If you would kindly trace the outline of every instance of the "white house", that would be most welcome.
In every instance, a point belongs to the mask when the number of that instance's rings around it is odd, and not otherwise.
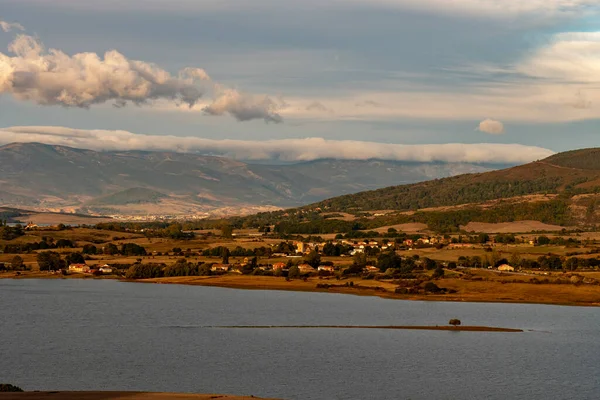
[[[113,272],[113,268],[107,264],[104,265],[98,268],[100,272],[109,274]]]
[[[322,265],[318,266],[318,271],[321,271],[334,272],[335,270],[334,266],[328,265]]]
[[[89,273],[90,271],[90,267],[85,264],[70,264],[68,268],[69,272],[85,273]]]
[[[511,266],[507,264],[503,264],[498,267],[498,271],[509,272],[513,272],[515,271],[514,267]]]

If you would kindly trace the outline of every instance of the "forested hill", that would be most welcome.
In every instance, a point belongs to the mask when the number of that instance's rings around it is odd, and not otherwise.
[[[312,209],[317,208],[330,211],[351,212],[381,210],[412,210],[433,207],[458,205],[535,194],[554,194],[563,193],[570,195],[596,192],[600,190],[600,148],[593,148],[560,153],[543,160],[507,169],[475,174],[469,174],[408,185],[394,186],[381,189],[336,197],[307,206]]]

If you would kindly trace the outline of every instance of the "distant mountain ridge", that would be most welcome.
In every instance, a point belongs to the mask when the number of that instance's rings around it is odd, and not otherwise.
[[[42,210],[119,214],[189,214],[207,212],[226,207],[291,207],[316,202],[330,197],[393,185],[416,182],[466,173],[488,171],[498,166],[461,163],[423,163],[377,160],[360,161],[327,159],[286,165],[251,164],[226,158],[187,153],[134,151],[110,151],[104,152],[35,143],[14,143],[0,147],[0,205],[24,207]]]

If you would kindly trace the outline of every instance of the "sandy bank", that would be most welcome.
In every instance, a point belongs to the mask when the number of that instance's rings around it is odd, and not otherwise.
[[[256,290],[282,290],[332,293],[382,297],[387,299],[433,301],[512,303],[544,304],[555,305],[584,306],[600,306],[600,286],[594,285],[568,285],[548,284],[538,285],[527,283],[513,283],[507,284],[497,281],[470,281],[450,278],[434,281],[438,286],[456,290],[454,294],[399,294],[395,293],[396,284],[388,281],[365,280],[358,278],[353,278],[339,282],[334,280],[321,280],[317,278],[310,278],[306,281],[300,279],[288,281],[280,277],[275,277],[240,275],[224,275],[205,277],[182,277],[160,278],[140,280],[135,282],[196,285]],[[327,288],[317,288],[317,283],[333,283],[337,284],[353,282],[353,286],[342,286]]]
[[[103,392],[83,391],[79,392],[63,391],[51,391],[49,392],[34,392],[12,393],[0,393],[0,400],[207,400],[211,399],[228,400],[237,400],[258,399],[257,397],[235,396],[225,395],[165,393],[127,392]]]
[[[370,326],[340,325],[316,325],[314,326],[302,325],[296,326],[215,326],[215,328],[240,329],[298,329],[302,328],[309,329],[378,329],[401,330],[422,330],[445,331],[457,331],[480,332],[498,332],[511,333],[524,332],[520,329],[505,328],[497,327],[473,326],[390,326]]]

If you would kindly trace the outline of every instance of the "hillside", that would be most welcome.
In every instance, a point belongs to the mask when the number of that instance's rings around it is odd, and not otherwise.
[[[543,160],[507,169],[475,174],[469,174],[407,185],[395,186],[336,197],[308,206],[312,208],[318,207],[331,211],[338,211],[407,210],[414,210],[432,207],[451,206],[470,203],[478,203],[494,200],[534,194],[551,194],[566,193],[571,194],[594,193],[600,186],[600,149],[585,149],[560,153]]]
[[[444,233],[461,231],[472,222],[491,224],[511,223],[517,221],[528,221],[517,226],[552,226],[575,227],[594,226],[600,223],[600,174],[599,149],[584,149],[557,154],[546,159],[511,168],[481,173],[468,174],[406,185],[395,186],[336,197],[302,207],[283,211],[257,214],[241,219],[232,220],[232,224],[247,227],[274,225],[276,232],[284,234],[305,234],[316,235],[336,233],[345,234],[349,237],[359,237],[361,231],[365,231],[409,224],[425,226],[432,231]]]
[[[0,147],[0,206],[12,206],[40,210],[76,212],[99,214],[165,214],[174,215],[245,213],[265,209],[299,206],[334,196],[398,184],[416,182],[470,172],[490,171],[495,166],[466,164],[418,163],[372,160],[367,161],[325,160],[283,165],[256,165],[226,158],[185,153],[128,151],[103,152],[34,143],[16,143]]]

